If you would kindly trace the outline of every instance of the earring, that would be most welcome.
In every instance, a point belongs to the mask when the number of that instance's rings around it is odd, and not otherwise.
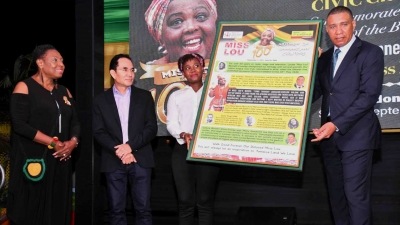
[[[164,55],[167,55],[167,49],[166,51],[165,46],[159,46],[157,50],[158,52],[158,54],[166,56]]]
[[[42,83],[43,85],[44,83],[44,81],[41,69],[40,70],[40,76]]]

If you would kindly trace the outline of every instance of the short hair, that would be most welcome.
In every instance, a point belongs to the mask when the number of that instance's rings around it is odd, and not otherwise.
[[[132,61],[129,55],[127,54],[119,54],[115,55],[111,60],[110,63],[109,70],[116,70],[118,66],[118,60],[121,58],[126,58]]]
[[[41,59],[48,53],[46,52],[50,50],[54,50],[58,51],[53,45],[47,44],[43,44],[41,45],[37,45],[33,51],[32,54],[32,62],[36,62],[37,61],[35,60]],[[58,89],[58,83],[57,79],[53,79],[53,81],[55,89]],[[39,66],[35,63],[36,66],[39,71]],[[40,72],[41,76],[43,75]]]
[[[47,44],[44,44],[36,46],[32,53],[32,59],[34,63],[37,59],[43,58],[48,50],[57,50],[53,45]]]
[[[189,53],[191,54],[186,54],[180,57],[177,62],[179,70],[182,72],[183,70],[183,66],[186,62],[190,60],[197,59],[201,65],[202,67],[206,67],[205,66],[204,58],[200,55],[196,53]]]
[[[347,7],[343,6],[337,6],[333,8],[332,8],[329,13],[328,12],[327,19],[330,15],[342,13],[346,12],[346,13],[350,14],[351,18],[353,18],[353,14],[351,10]]]
[[[295,137],[295,134],[293,133],[288,133],[288,136],[291,135],[294,137]]]

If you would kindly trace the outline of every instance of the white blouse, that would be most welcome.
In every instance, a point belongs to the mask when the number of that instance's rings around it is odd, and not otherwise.
[[[202,86],[196,93],[191,86],[187,85],[183,89],[173,92],[170,96],[167,105],[167,129],[172,136],[177,139],[177,143],[181,144],[186,143],[184,139],[180,138],[180,133],[184,132],[192,134],[193,131],[198,109],[202,94],[203,88]]]

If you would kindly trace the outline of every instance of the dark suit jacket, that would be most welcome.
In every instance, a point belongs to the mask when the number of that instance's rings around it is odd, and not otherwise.
[[[303,88],[305,86],[303,85],[299,86],[295,83],[294,82],[294,87],[297,88]]]
[[[331,63],[333,55],[333,48],[323,53],[318,60],[317,75],[315,82],[313,101],[317,100],[321,95],[323,96],[321,110],[321,124],[326,123],[330,106],[331,120],[340,131],[334,133],[334,137],[339,148],[343,151],[374,149],[379,148],[381,143],[381,127],[378,118],[374,112],[374,107],[381,92],[384,72],[384,58],[383,51],[377,46],[361,40],[357,37],[355,41],[350,48],[338,69],[333,80],[331,77]]]
[[[132,152],[138,163],[141,167],[148,168],[154,167],[154,162],[153,153],[151,145],[151,140],[157,135],[157,124],[155,112],[154,101],[149,91],[143,90],[132,86],[131,91],[129,114],[128,134],[129,138],[128,144],[131,146]],[[102,147],[101,158],[101,172],[112,172],[119,168],[123,165],[121,160],[116,156],[114,146],[123,144],[122,130],[117,107],[112,88],[105,91],[94,98],[93,109],[93,131],[94,137]]]

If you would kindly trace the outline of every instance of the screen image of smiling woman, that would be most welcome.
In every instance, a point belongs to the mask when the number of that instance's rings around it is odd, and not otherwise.
[[[217,12],[215,0],[195,0],[191,1],[183,0],[153,0],[145,14],[145,18],[149,32],[152,36],[160,45],[160,51],[165,55],[161,58],[147,63],[148,64],[163,64],[177,61],[179,57],[186,54],[195,53],[202,55],[205,59],[209,59],[211,54],[216,32],[216,26]]]

